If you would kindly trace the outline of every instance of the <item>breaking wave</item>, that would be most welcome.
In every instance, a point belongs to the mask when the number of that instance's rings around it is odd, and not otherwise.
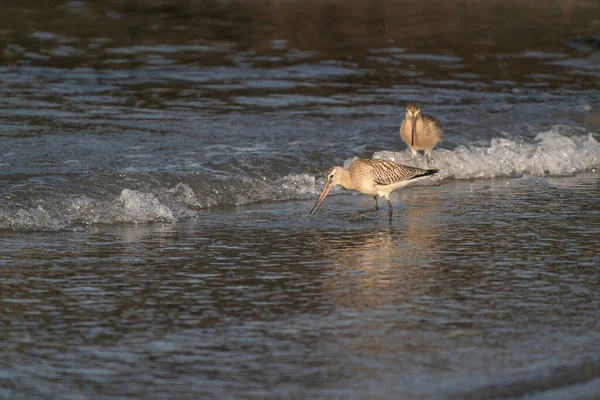
[[[564,176],[587,170],[593,170],[600,167],[600,144],[591,133],[578,134],[573,132],[573,128],[569,128],[562,126],[555,126],[551,130],[540,133],[531,141],[494,138],[489,147],[477,146],[459,146],[452,151],[444,149],[433,150],[431,162],[421,157],[414,158],[409,151],[399,153],[384,151],[375,153],[374,158],[388,159],[398,163],[412,165],[424,168],[434,167],[440,170],[439,176],[443,179],[451,178],[458,179],[490,178],[499,177],[517,177],[525,175],[546,176]]]
[[[163,182],[185,180],[189,182],[179,182],[171,186],[162,186],[162,182],[158,181],[158,187],[144,189],[124,188],[116,195],[106,194],[106,191],[96,189],[93,193],[65,195],[61,192],[52,192],[42,191],[24,196],[11,196],[13,201],[4,204],[0,203],[0,230],[22,231],[57,230],[81,230],[85,225],[102,224],[141,223],[162,222],[169,223],[184,219],[196,217],[201,210],[210,207],[224,205],[239,205],[265,201],[280,201],[312,198],[318,191],[314,177],[307,174],[292,174],[271,182],[245,177],[235,177],[218,182],[199,179],[194,182],[194,177],[162,176]]]
[[[315,175],[307,173],[291,173],[282,177],[275,171],[269,171],[261,177],[252,177],[246,172],[229,172],[219,176],[207,174],[148,174],[121,176],[103,175],[94,177],[93,181],[63,178],[45,186],[40,184],[41,177],[35,177],[25,182],[3,188],[3,199],[0,203],[0,230],[19,231],[54,230],[78,230],[92,224],[105,224],[171,222],[198,217],[203,209],[220,206],[232,206],[260,202],[314,199],[322,189],[326,166],[306,165],[303,170],[324,171]],[[452,150],[435,149],[429,161],[422,157],[413,157],[409,151],[394,152],[386,151],[376,152],[372,157],[389,159],[399,163],[440,170],[440,179],[465,179],[507,177],[517,177],[525,175],[548,176],[563,176],[600,167],[600,144],[591,133],[562,126],[556,126],[548,131],[538,134],[533,141],[494,138],[489,146],[461,145]]]

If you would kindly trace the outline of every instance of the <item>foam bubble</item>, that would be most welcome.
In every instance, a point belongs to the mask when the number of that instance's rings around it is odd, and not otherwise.
[[[64,219],[59,218],[41,205],[29,208],[18,208],[15,210],[0,210],[0,229],[6,229],[14,231],[55,231],[65,229],[67,225]]]
[[[305,174],[290,174],[276,181],[275,184],[279,189],[280,195],[286,199],[293,199],[306,198],[306,196],[311,196],[319,193],[316,189],[316,178],[308,174],[304,173]]]
[[[129,189],[123,189],[120,196],[115,200],[118,212],[116,217],[116,221],[121,222],[145,223],[150,222],[174,222],[177,220],[168,206],[162,203],[152,194]]]
[[[71,199],[71,203],[67,207],[68,212],[66,214],[71,217],[71,223],[95,224],[105,222],[107,222],[100,210],[102,210],[101,204],[88,196],[83,195],[81,196],[77,196]]]

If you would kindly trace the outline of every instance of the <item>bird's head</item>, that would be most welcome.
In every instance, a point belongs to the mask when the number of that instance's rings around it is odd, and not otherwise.
[[[415,120],[419,118],[422,118],[420,107],[417,103],[411,103],[407,105],[406,110],[406,119],[413,120]]]
[[[411,122],[411,146],[414,146],[415,138],[417,133],[416,128],[417,121],[422,118],[422,116],[419,105],[415,103],[407,104],[406,113],[406,120]]]
[[[327,173],[327,181],[325,186],[320,196],[315,205],[309,214],[312,215],[317,211],[331,189],[338,184],[342,183],[342,177],[348,172],[343,167],[339,166],[335,166],[330,169]]]

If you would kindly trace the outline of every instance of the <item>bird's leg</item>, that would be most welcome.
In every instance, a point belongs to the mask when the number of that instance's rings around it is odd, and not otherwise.
[[[388,198],[388,214],[389,220],[391,223],[392,219],[393,213],[393,208],[390,200]]]
[[[351,215],[350,220],[357,220],[359,219],[361,214],[369,212],[374,212],[378,211],[379,207],[378,208],[377,196],[374,196],[375,206],[373,209],[363,210],[358,210],[353,214]]]
[[[413,157],[418,157],[419,155],[418,151],[412,148],[411,149]]]
[[[431,161],[431,150],[426,150],[424,154],[426,165],[430,165]]]

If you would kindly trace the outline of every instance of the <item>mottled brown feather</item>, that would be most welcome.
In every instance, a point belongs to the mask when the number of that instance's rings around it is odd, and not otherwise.
[[[349,170],[351,175],[368,173],[376,184],[383,185],[387,185],[402,181],[409,180],[420,176],[429,175],[438,171],[436,170],[426,170],[414,167],[398,164],[391,161],[378,159],[358,159],[350,165]]]
[[[440,132],[436,133],[442,140],[444,136],[444,129],[440,121],[435,117],[429,115],[423,114],[421,114],[423,121],[423,122],[426,126],[430,126],[432,125]],[[403,120],[401,124],[400,130],[404,132],[404,128],[406,121],[407,120]],[[432,128],[427,128],[430,129]]]
[[[400,138],[407,144],[414,154],[423,149],[427,156],[439,142],[443,140],[444,136],[444,130],[440,121],[436,118],[422,113],[418,104],[412,103],[407,105],[405,118],[400,125]],[[409,122],[412,117],[418,116],[416,123],[417,125],[414,136],[412,132],[412,126]]]
[[[444,129],[440,121],[436,118],[432,116],[424,114],[422,114],[422,116],[424,123],[431,124],[436,128],[439,129],[439,136],[443,138]]]

